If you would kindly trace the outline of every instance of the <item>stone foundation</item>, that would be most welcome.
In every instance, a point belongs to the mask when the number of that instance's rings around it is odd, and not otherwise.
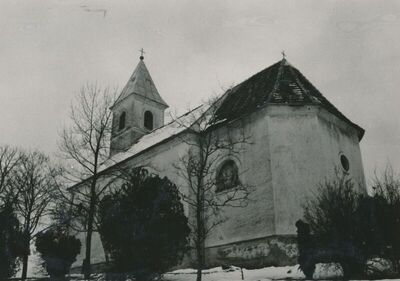
[[[297,264],[298,251],[296,239],[295,235],[276,235],[244,241],[206,248],[205,252],[206,258],[206,267],[209,268],[223,265],[225,266],[232,265],[247,268],[260,268],[270,266],[284,266]],[[173,269],[192,267],[190,268],[196,268],[195,256],[195,252],[191,251],[188,255],[186,255],[181,264]]]
[[[280,266],[293,265],[297,263],[297,257],[298,253],[296,240],[296,236],[271,236],[263,238],[250,240],[220,246],[212,247],[206,249],[206,261],[207,267],[213,267],[223,265],[233,265],[248,268],[259,268],[269,266]]]
[[[255,239],[206,248],[205,252],[206,258],[206,266],[207,268],[232,265],[247,268],[260,268],[270,266],[284,266],[297,264],[298,248],[297,250],[296,235],[289,235],[281,236],[275,235],[262,238]],[[195,258],[195,252],[193,251],[185,256],[181,264],[173,268],[172,270],[189,267],[194,268],[196,267]],[[102,272],[104,269],[104,264],[96,264],[92,266],[94,272]],[[80,273],[81,269],[80,267],[71,268],[71,273]]]

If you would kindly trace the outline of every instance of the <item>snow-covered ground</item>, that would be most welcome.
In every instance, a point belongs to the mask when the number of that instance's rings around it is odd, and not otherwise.
[[[303,274],[292,267],[270,267],[266,268],[251,270],[243,269],[243,274],[244,280],[258,280],[262,281],[266,280],[286,278],[304,278]],[[217,281],[227,280],[231,281],[242,280],[242,271],[238,268],[233,267],[227,270],[224,270],[220,267],[207,270],[203,271],[203,280],[208,281],[214,280]],[[164,275],[164,279],[170,281],[187,281],[196,280],[196,270],[188,269],[184,270],[178,270]]]
[[[243,269],[243,280],[242,277],[242,269],[235,267],[231,267],[225,270],[220,267],[213,268],[203,271],[203,280],[206,281],[258,281],[281,280],[292,280],[303,279],[305,278],[297,266],[275,267],[269,267],[251,270],[249,269]],[[181,269],[175,271],[169,272],[163,275],[163,280],[168,281],[192,281],[196,280],[196,269]],[[321,279],[325,280],[336,279],[340,277],[340,273],[334,265],[322,265],[318,264],[314,275],[314,279]],[[95,280],[100,281],[105,281],[104,277],[99,274]],[[84,281],[75,274],[76,281]],[[400,279],[385,279],[388,280],[400,280]]]
[[[208,281],[223,281],[227,280],[232,281],[240,280],[253,281],[261,281],[283,279],[304,279],[304,276],[302,272],[298,270],[298,266],[287,266],[285,267],[270,267],[259,269],[245,269],[241,270],[240,268],[234,267],[224,270],[220,267],[209,269],[203,271],[203,280]],[[183,270],[177,270],[164,275],[164,279],[170,281],[187,281],[196,280],[196,270],[192,269],[185,269]],[[335,277],[339,275],[330,269],[329,274],[324,274],[323,278],[330,277]],[[243,273],[243,279],[242,279],[242,271]],[[315,277],[317,277],[317,273]]]

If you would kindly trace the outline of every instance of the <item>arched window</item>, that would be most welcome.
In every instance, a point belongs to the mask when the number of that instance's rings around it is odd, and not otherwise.
[[[149,130],[152,130],[153,128],[153,115],[150,111],[146,111],[144,114],[144,127]]]
[[[118,127],[120,131],[121,130],[125,128],[126,118],[126,112],[122,112],[119,118],[119,122],[118,125],[119,123]]]
[[[343,169],[344,169],[345,172],[348,172],[350,168],[350,164],[348,158],[343,154],[341,154],[340,157],[341,164]]]
[[[233,188],[240,184],[238,174],[238,168],[236,164],[233,160],[226,160],[221,166],[217,174],[216,183],[216,190],[217,192]]]

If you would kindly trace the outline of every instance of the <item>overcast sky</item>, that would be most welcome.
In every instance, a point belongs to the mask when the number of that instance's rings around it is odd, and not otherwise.
[[[85,82],[96,82],[100,85],[122,88],[138,62],[140,47],[146,49],[145,61],[160,93],[173,110],[183,111],[225,88],[238,83],[281,59],[281,51],[285,50],[289,62],[297,68],[335,105],[354,122],[367,129],[361,145],[367,180],[371,178],[375,168],[382,169],[389,162],[400,172],[400,91],[400,1],[281,1],[148,1],[55,1],[1,0],[0,8],[0,143],[40,149],[52,154],[57,150],[58,131],[68,119],[69,104]]]

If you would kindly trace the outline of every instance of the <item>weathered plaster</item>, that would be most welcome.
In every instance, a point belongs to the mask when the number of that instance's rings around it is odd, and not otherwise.
[[[361,182],[360,190],[365,190],[363,170],[357,135],[354,129],[331,114],[321,109],[317,106],[284,106],[269,106],[268,111],[268,121],[272,169],[273,186],[275,198],[275,210],[276,234],[296,234],[295,222],[302,217],[302,205],[308,197],[313,195],[319,184],[335,175],[335,168],[341,168],[339,156],[341,152],[346,154],[350,162],[349,176],[356,182]]]
[[[270,172],[270,162],[268,138],[268,129],[264,112],[260,111],[239,120],[232,124],[220,128],[218,133],[222,135],[229,133],[233,140],[239,140],[243,136],[247,138],[249,143],[245,144],[241,144],[242,148],[240,155],[232,154],[221,155],[221,162],[227,159],[236,159],[239,167],[239,180],[251,191],[247,206],[243,207],[225,207],[222,211],[222,215],[226,218],[225,222],[217,226],[209,236],[206,241],[206,247],[211,247],[251,239],[263,237],[274,234],[274,206],[271,173]],[[218,193],[215,196],[224,196]],[[228,133],[226,128],[230,128]]]

